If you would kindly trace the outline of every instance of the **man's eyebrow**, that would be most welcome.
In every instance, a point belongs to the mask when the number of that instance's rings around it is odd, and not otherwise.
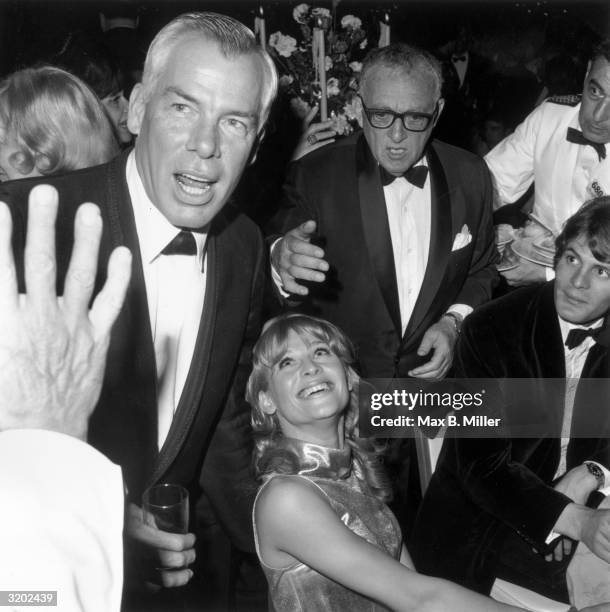
[[[172,94],[176,95],[195,105],[199,105],[199,101],[195,98],[180,88],[176,86],[169,86],[164,90],[163,95],[166,96]],[[237,110],[232,110],[225,113],[225,115],[233,115],[250,119],[258,120],[258,115],[255,111],[250,112]]]
[[[595,78],[591,78],[589,82],[589,84],[591,84],[598,88],[604,94],[602,95],[607,95],[606,92],[603,87]]]
[[[186,92],[180,88],[175,86],[169,86],[164,90],[163,95],[166,96],[169,94],[174,94],[185,99],[186,100],[194,104],[197,104],[197,100]]]

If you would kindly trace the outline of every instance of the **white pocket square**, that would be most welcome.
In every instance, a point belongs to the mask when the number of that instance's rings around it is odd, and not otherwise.
[[[467,225],[464,225],[459,233],[456,234],[453,244],[452,248],[452,252],[461,249],[469,244],[472,240],[472,236]]]

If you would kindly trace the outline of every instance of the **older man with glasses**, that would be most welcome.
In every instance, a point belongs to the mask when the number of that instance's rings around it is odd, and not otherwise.
[[[492,193],[488,171],[480,158],[429,137],[443,109],[441,68],[437,60],[426,52],[402,43],[371,51],[363,65],[360,83],[363,131],[313,152],[294,164],[285,184],[284,201],[274,226],[284,236],[271,247],[275,284],[301,308],[325,317],[344,329],[357,345],[362,375],[369,377],[413,377],[440,380],[451,368],[454,347],[463,319],[478,305],[488,300],[497,278],[494,263],[496,257],[491,219]],[[404,527],[409,527],[411,513],[398,502],[397,509]],[[404,469],[406,448],[398,451],[400,470]],[[396,475],[401,481],[400,493],[406,491],[406,477]],[[418,497],[417,487],[410,487],[411,500]]]

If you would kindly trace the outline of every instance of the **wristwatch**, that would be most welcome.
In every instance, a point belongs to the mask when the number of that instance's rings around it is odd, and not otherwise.
[[[590,474],[592,474],[596,479],[598,484],[597,489],[599,489],[603,487],[605,483],[605,476],[603,471],[598,464],[590,461],[586,461],[582,464],[585,465]]]

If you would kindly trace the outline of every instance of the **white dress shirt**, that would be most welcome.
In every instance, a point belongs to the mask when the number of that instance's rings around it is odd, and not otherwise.
[[[394,258],[400,310],[402,334],[404,334],[422,286],[428,261],[431,229],[431,190],[429,174],[422,188],[417,187],[402,177],[383,187]],[[472,307],[462,304],[454,304],[448,309],[464,318],[472,311]],[[427,166],[423,159],[415,165]]]
[[[187,377],[192,359],[203,308],[206,284],[205,263],[205,252],[206,234],[192,231],[197,247],[197,255],[164,255],[160,253],[179,232],[153,204],[147,195],[136,166],[135,156],[133,152],[128,157],[126,169],[127,183],[132,203],[143,268],[150,322],[155,352],[158,387],[158,446],[160,450],[165,441]]]
[[[570,350],[565,344],[569,331],[573,329],[579,329],[600,328],[603,322],[602,318],[587,326],[571,324],[558,316],[561,332],[564,351],[566,375],[566,391],[564,403],[564,412],[562,421],[560,462],[554,478],[564,475],[567,469],[566,464],[567,450],[570,438],[574,402],[576,391],[589,351],[596,342],[592,337],[586,337],[581,344]]]

